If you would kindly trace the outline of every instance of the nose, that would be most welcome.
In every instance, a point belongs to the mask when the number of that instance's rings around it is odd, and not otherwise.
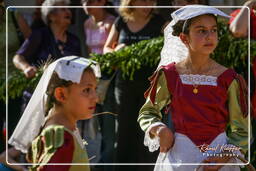
[[[96,103],[99,102],[100,98],[99,100],[99,96],[96,90],[93,95],[93,99]]]
[[[205,35],[207,40],[209,40],[213,38],[214,36],[215,38],[216,33],[211,31],[207,31],[206,35]]]
[[[70,14],[71,15],[72,14],[70,9],[68,8],[66,8],[66,12]]]

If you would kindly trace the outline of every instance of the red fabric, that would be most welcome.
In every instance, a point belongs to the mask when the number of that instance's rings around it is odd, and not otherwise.
[[[73,137],[71,134],[66,131],[64,133],[64,144],[59,148],[57,150],[48,163],[68,163],[66,164],[72,163],[73,157],[73,153],[75,149],[75,147]],[[72,165],[45,165],[47,166],[40,167],[39,170],[42,171],[68,171],[71,166]]]
[[[183,84],[176,69],[174,64],[169,64],[171,65],[164,66],[163,69],[166,77],[169,90],[172,96],[170,107],[171,112],[172,120],[174,124],[175,132],[181,133],[187,135],[196,145],[209,144],[213,141],[215,137],[226,130],[226,126],[229,120],[228,113],[227,99],[228,97],[227,92],[228,88],[231,83],[235,78],[236,74],[234,70],[228,69],[217,78],[217,86],[203,85],[198,85],[198,93],[196,94],[193,93],[193,85],[189,85]]]
[[[247,117],[248,113],[248,102],[247,104],[248,96],[248,90],[246,82],[242,76],[243,75],[237,74],[236,76],[236,80],[238,81],[240,89],[239,91],[240,93],[239,99],[242,112],[244,117]]]

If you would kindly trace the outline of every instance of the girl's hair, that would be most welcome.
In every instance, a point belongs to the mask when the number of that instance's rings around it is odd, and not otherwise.
[[[192,21],[198,17],[200,16],[198,16],[187,20],[182,20],[178,21],[175,25],[171,26],[173,27],[173,30],[172,35],[174,36],[178,36],[181,34],[179,33],[189,34],[189,28],[192,23]],[[211,16],[215,18],[217,24],[217,17],[215,15],[211,14],[207,14],[205,15]]]
[[[45,23],[45,24],[49,25],[51,21],[50,21],[48,17],[49,17],[49,14],[53,12],[53,11],[57,9],[55,8],[48,8],[45,7],[41,8],[41,10],[42,18]],[[45,0],[42,4],[42,6],[54,6],[58,3],[62,2],[66,4],[66,5],[70,4],[70,0]]]
[[[121,7],[119,9],[120,14],[124,19],[124,20],[128,21],[129,20],[134,20],[134,18],[133,14],[134,8],[124,8],[121,6],[132,6],[132,3],[136,0],[122,0],[120,5]]]
[[[55,98],[54,93],[56,88],[59,87],[68,87],[73,84],[75,84],[71,81],[67,81],[63,79],[59,78],[58,74],[55,72],[53,72],[52,76],[49,82],[46,93],[48,96],[46,100],[45,109],[45,115],[48,115],[48,113],[53,106],[56,105],[61,105],[59,101]],[[90,67],[88,67],[84,70],[83,75],[86,72],[94,73],[92,68]]]
[[[137,0],[121,0],[121,2],[119,10],[120,15],[122,16],[125,21],[134,20],[134,8],[124,8],[121,6],[132,6],[132,3]],[[156,10],[154,9],[152,9],[151,14],[154,13],[156,13]]]

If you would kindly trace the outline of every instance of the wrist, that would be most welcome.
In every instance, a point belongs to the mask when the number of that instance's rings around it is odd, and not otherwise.
[[[23,64],[22,67],[23,72],[25,72],[31,68],[31,66],[27,64]]]
[[[167,127],[165,126],[159,126],[156,130],[155,135],[159,137],[160,137],[160,134],[163,129]]]

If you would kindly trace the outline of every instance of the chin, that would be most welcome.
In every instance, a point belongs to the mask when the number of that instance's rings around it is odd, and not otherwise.
[[[85,120],[90,119],[94,116],[93,115],[92,113],[86,113],[88,114],[84,114],[82,119],[80,120]]]

